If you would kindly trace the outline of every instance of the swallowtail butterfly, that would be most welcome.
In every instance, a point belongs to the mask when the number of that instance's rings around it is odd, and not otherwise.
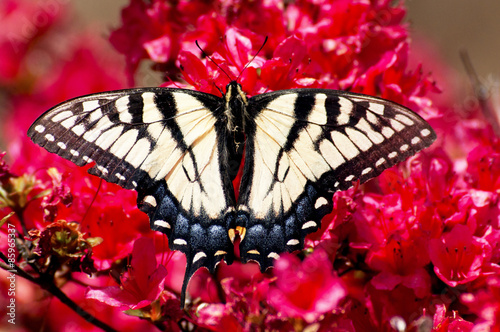
[[[225,94],[221,97],[196,91],[172,88],[140,88],[106,92],[79,97],[59,104],[42,115],[30,127],[28,135],[35,143],[81,166],[93,163],[90,173],[128,189],[135,189],[138,193],[137,206],[149,216],[151,228],[167,235],[171,249],[183,252],[188,257],[180,304],[184,305],[187,283],[196,270],[204,266],[212,272],[222,259],[231,264],[234,258],[233,241],[238,233],[241,239],[240,252],[242,262],[253,260],[259,263],[262,271],[266,270],[281,253],[303,249],[305,235],[319,229],[322,217],[332,211],[332,197],[335,191],[348,189],[354,181],[364,182],[433,143],[436,136],[429,124],[411,110],[389,101],[369,96],[327,89],[294,89],[265,93],[248,98],[238,83],[234,81],[227,85]],[[237,200],[232,183],[245,151],[242,179]]]

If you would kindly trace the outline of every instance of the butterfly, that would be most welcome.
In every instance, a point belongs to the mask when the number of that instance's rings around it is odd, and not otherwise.
[[[28,130],[28,136],[37,144],[81,166],[92,163],[89,173],[138,192],[137,206],[149,216],[151,228],[167,235],[170,249],[184,252],[188,260],[181,295],[181,307],[185,304],[187,284],[194,273],[202,266],[213,272],[222,259],[231,264],[234,259],[234,240],[239,235],[241,262],[256,261],[264,272],[282,253],[303,249],[305,236],[319,229],[323,217],[332,211],[332,198],[335,191],[348,189],[356,181],[364,182],[432,144],[437,137],[428,123],[409,109],[390,101],[366,95],[327,89],[293,89],[264,93],[248,98],[237,81],[231,81],[221,96],[185,89],[152,87],[103,92],[71,99],[52,108],[39,117]],[[243,159],[244,163],[238,199],[232,186]]]

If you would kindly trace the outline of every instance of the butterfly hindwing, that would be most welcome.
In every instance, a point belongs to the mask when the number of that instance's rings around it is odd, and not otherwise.
[[[304,236],[320,228],[322,218],[332,210],[332,196],[335,191],[348,189],[358,179],[362,183],[431,144],[436,139],[432,128],[420,117],[405,107],[379,98],[332,90],[308,89],[298,89],[273,92],[255,96],[248,101],[248,112],[253,118],[245,129],[247,140],[244,173],[240,190],[237,224],[247,230],[240,246],[242,260],[257,260],[263,270],[272,265],[274,259],[282,252],[303,249]]]
[[[63,103],[46,112],[30,127],[28,134],[37,144],[81,166],[90,163],[96,163],[88,172],[125,188],[138,190],[138,207],[148,214],[152,228],[168,235],[170,248],[184,252],[187,258],[187,266],[184,290],[190,277],[199,267],[204,266],[212,271],[221,259],[232,261],[233,247],[227,233],[227,223],[233,223],[235,202],[230,173],[227,169],[226,127],[213,112],[220,110],[221,99],[211,95],[189,90],[158,88],[124,90],[95,94],[74,99]]]

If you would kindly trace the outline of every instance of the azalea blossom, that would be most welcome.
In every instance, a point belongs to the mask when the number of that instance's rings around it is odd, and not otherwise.
[[[436,274],[445,282],[451,286],[455,286],[462,283],[469,282],[479,277],[482,273],[483,264],[490,261],[491,248],[486,240],[473,237],[468,227],[463,225],[456,225],[449,233],[445,234],[438,239],[431,240],[429,244],[430,253]]]
[[[167,274],[166,268],[162,265],[157,266],[157,262],[155,256],[155,248],[152,240],[147,238],[140,238],[135,241],[132,253],[132,258],[129,270],[127,274],[120,277],[121,287],[113,286],[102,289],[89,289],[86,294],[87,298],[98,300],[112,306],[119,307],[127,306],[131,309],[139,309],[145,307],[158,298],[164,287],[164,280]]]
[[[309,323],[316,321],[321,315],[327,312],[333,311],[339,306],[340,302],[346,295],[346,291],[340,279],[333,274],[331,270],[331,264],[325,251],[318,249],[301,263],[297,257],[285,254],[275,263],[276,286],[269,289],[269,301],[272,306],[291,317],[298,316],[302,317]]]
[[[500,323],[500,303],[499,280],[498,275],[489,277],[486,281],[486,287],[477,289],[475,293],[465,293],[461,295],[461,301],[468,306],[471,311],[477,314],[479,323],[475,326],[475,330],[479,331],[481,328],[488,329],[488,327],[498,327]]]

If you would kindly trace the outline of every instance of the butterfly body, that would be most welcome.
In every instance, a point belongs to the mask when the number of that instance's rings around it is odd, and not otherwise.
[[[271,266],[280,253],[303,249],[305,236],[319,228],[323,217],[332,211],[332,197],[335,191],[348,189],[356,179],[364,182],[429,145],[435,140],[434,131],[424,120],[407,108],[380,98],[327,89],[295,89],[270,92],[248,98],[238,82],[230,82],[223,97],[191,90],[164,88],[144,88],[105,92],[76,98],[56,106],[42,115],[29,129],[28,134],[35,143],[80,165],[95,163],[89,172],[106,180],[138,191],[138,207],[149,216],[152,229],[165,233],[169,240],[169,247],[186,254],[187,264],[181,299],[183,305],[188,281],[197,269],[204,266],[212,272],[223,258],[229,265],[234,259],[233,242],[238,232],[240,237],[240,254],[242,262],[257,261],[263,271]],[[237,200],[232,183],[238,172],[245,151],[243,172]]]

